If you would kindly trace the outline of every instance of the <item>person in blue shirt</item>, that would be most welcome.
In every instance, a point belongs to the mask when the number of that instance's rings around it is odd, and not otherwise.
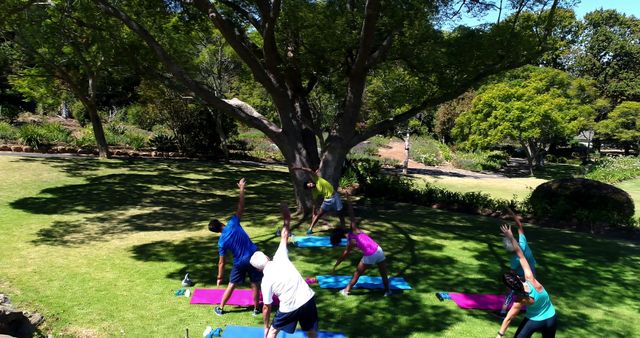
[[[250,258],[257,249],[256,245],[252,242],[247,234],[240,224],[240,220],[243,214],[245,204],[244,197],[245,179],[243,178],[238,182],[239,192],[239,200],[236,213],[228,221],[226,225],[222,224],[219,220],[213,219],[208,226],[209,230],[216,233],[221,233],[218,241],[219,255],[217,282],[216,284],[219,288],[223,279],[225,267],[225,256],[229,250],[233,256],[233,265],[230,276],[228,285],[223,295],[220,305],[214,308],[214,312],[218,315],[224,314],[224,306],[231,296],[237,285],[243,283],[247,275],[249,275],[254,301],[254,316],[262,312],[258,309],[259,301],[259,284],[262,278],[262,273],[253,267],[249,262]]]
[[[501,229],[502,233],[510,240],[518,257],[524,273],[524,278],[521,278],[515,271],[509,271],[503,275],[503,281],[506,286],[516,294],[516,301],[507,315],[504,319],[500,328],[497,333],[496,338],[502,338],[505,334],[511,321],[518,313],[523,306],[527,306],[525,318],[520,324],[516,332],[514,337],[519,338],[529,338],[536,332],[540,332],[543,338],[554,338],[556,333],[557,325],[557,320],[556,311],[546,290],[540,282],[535,277],[528,261],[518,243],[514,237],[510,226],[502,224]]]
[[[518,228],[518,243],[535,277],[536,274],[535,269],[537,264],[530,247],[525,236],[523,225],[522,225],[520,216],[516,215],[511,209],[507,208],[507,210],[514,220]],[[514,253],[510,258],[510,269],[523,279],[524,277],[524,272],[518,256]],[[506,309],[513,299],[514,293],[510,291],[507,295],[501,310],[501,315],[506,314]],[[515,250],[509,238],[505,237],[503,239],[505,247],[509,252],[514,252]]]

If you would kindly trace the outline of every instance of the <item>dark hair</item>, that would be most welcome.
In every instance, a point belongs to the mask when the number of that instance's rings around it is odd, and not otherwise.
[[[330,235],[330,241],[332,246],[336,246],[339,245],[346,232],[344,229],[338,228],[334,228],[336,229],[333,229]]]
[[[504,283],[508,288],[521,295],[526,295],[526,293],[524,289],[523,282],[519,276],[514,272],[512,271],[503,274],[503,281]]]
[[[305,182],[303,187],[306,189],[313,189],[312,185],[311,188],[309,185],[310,183],[315,185],[316,184],[312,181],[307,181]]]
[[[218,233],[221,232],[223,224],[217,219],[213,219],[209,222],[208,227],[208,229],[212,232]]]

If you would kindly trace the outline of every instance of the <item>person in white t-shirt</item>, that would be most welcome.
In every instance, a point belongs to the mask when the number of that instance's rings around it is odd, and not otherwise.
[[[301,275],[289,259],[288,254],[287,243],[290,232],[290,213],[287,204],[281,204],[281,210],[284,220],[280,244],[271,261],[262,251],[255,251],[250,260],[250,264],[257,269],[264,272],[261,287],[263,298],[263,317],[265,329],[265,338],[275,338],[281,330],[293,334],[299,321],[302,330],[306,332],[309,338],[317,338],[318,322],[317,310],[313,291],[304,280]],[[280,304],[272,323],[269,325],[273,294],[278,297]]]

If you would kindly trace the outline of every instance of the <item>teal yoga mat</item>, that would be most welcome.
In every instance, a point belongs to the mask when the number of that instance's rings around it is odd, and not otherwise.
[[[326,236],[296,236],[293,238],[294,244],[298,247],[332,247],[330,241],[330,237]],[[338,246],[346,246],[347,242],[346,238],[343,238]]]
[[[340,276],[323,275],[317,276],[317,280],[321,288],[330,288],[341,289],[347,286],[352,276]],[[359,280],[354,286],[354,288],[377,289],[383,289],[382,277],[360,276]],[[410,290],[413,288],[401,277],[393,277],[389,279],[390,289],[395,290]]]
[[[227,326],[223,331],[222,338],[264,338],[264,327],[232,326]],[[281,331],[277,336],[277,338],[306,338],[307,336],[304,332],[298,329],[293,334],[289,334]],[[318,331],[318,338],[347,338],[343,333],[339,333],[323,331]]]

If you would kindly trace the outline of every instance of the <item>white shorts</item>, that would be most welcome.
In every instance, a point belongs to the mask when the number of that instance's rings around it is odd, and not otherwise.
[[[381,247],[379,245],[376,251],[376,252],[371,255],[367,256],[363,256],[361,261],[366,265],[375,265],[380,263],[384,261],[385,260],[385,256],[383,251]]]

